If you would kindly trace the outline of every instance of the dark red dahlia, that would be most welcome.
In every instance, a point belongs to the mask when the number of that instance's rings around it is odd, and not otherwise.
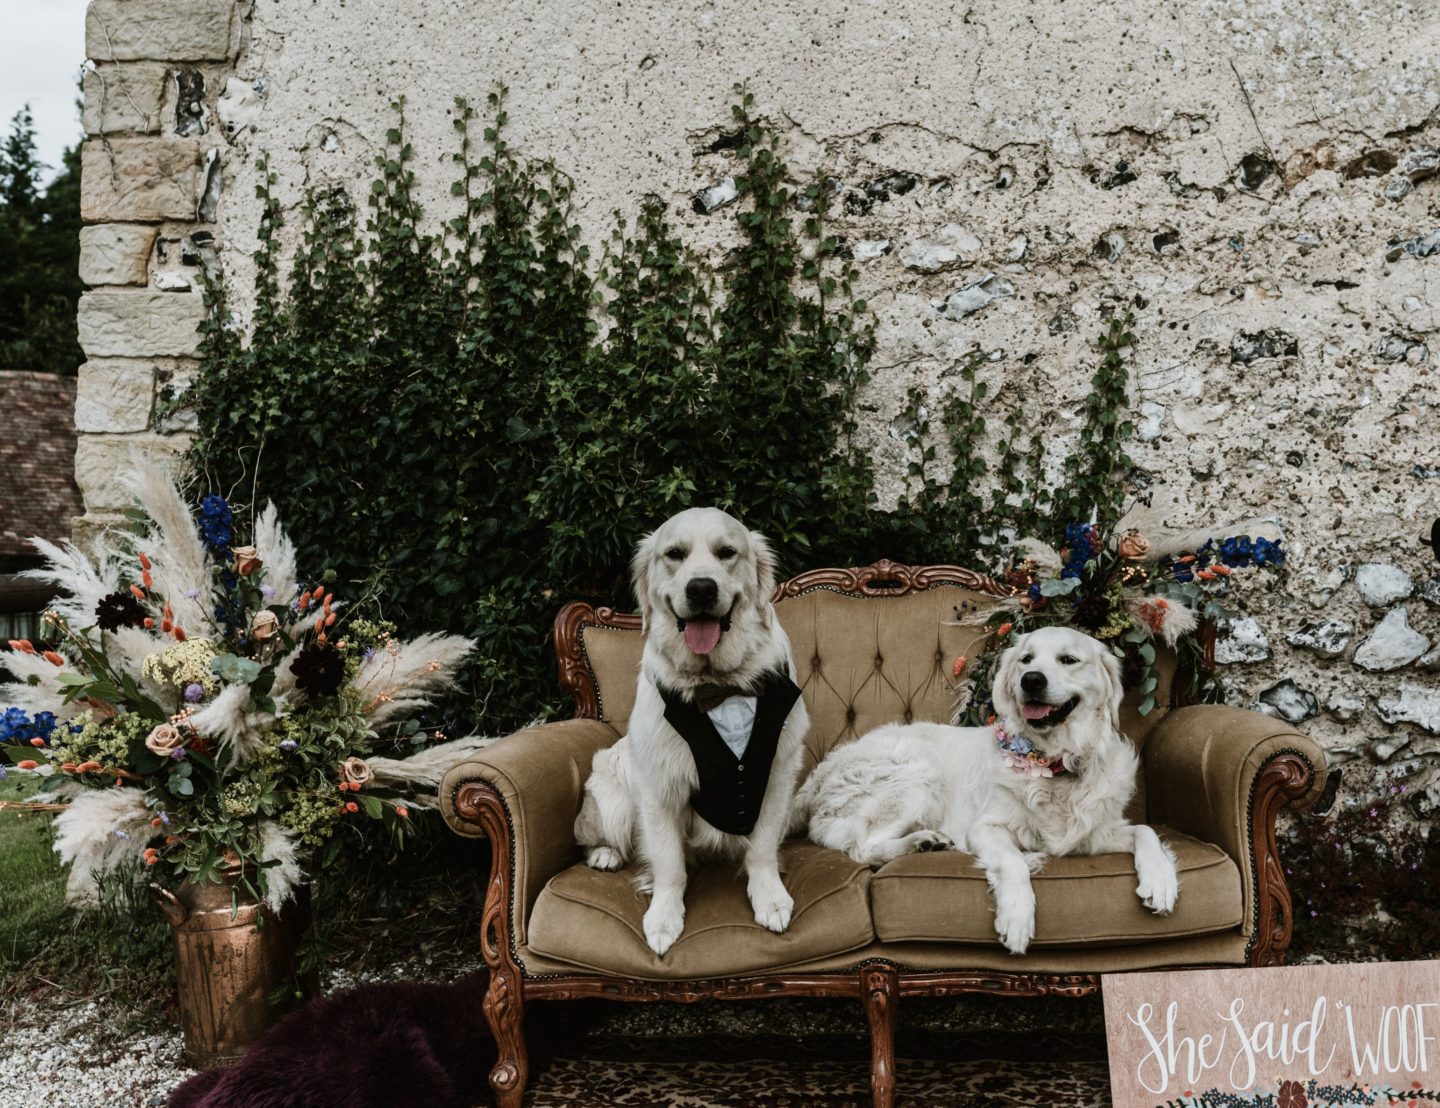
[[[345,675],[345,660],[340,651],[328,645],[312,643],[302,649],[291,664],[291,669],[295,676],[297,687],[311,696],[332,696],[339,690]]]
[[[145,609],[140,602],[131,592],[122,590],[107,595],[98,602],[95,613],[96,623],[100,630],[113,632],[123,627],[142,627],[146,614]]]

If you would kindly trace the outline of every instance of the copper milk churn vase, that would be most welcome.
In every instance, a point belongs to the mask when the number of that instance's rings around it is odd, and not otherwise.
[[[239,882],[239,868],[219,870],[220,881],[197,884],[187,881],[172,892],[152,883],[148,889],[173,929],[179,1005],[184,1038],[184,1057],[188,1063],[202,1069],[236,1060],[289,1006],[269,1003],[269,995],[295,973],[297,949],[309,923],[309,891],[301,888],[277,915],[252,897]]]

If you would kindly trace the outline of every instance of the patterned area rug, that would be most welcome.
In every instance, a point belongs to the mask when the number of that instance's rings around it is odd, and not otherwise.
[[[705,1037],[642,1040],[590,1035],[536,1054],[526,1104],[539,1108],[580,1105],[658,1108],[869,1108],[868,1040],[836,1035],[805,1039]],[[914,1108],[1107,1108],[1109,1097],[1103,1038],[1093,1036],[916,1034],[904,1033],[897,1045],[897,1105]]]

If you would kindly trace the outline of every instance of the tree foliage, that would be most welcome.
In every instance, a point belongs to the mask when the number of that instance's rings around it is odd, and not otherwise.
[[[80,217],[80,167],[78,146],[66,150],[60,172],[46,189],[40,186],[45,167],[37,158],[34,122],[27,106],[13,117],[10,131],[0,148],[0,369],[51,372],[74,374],[83,358],[77,339],[76,315],[81,286],[78,274]]]

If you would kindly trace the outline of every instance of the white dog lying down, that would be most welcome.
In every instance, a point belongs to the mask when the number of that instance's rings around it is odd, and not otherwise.
[[[1119,730],[1118,709],[1122,694],[1118,661],[1099,641],[1065,628],[1045,628],[1020,637],[1002,655],[991,696],[998,716],[994,727],[962,728],[936,724],[886,725],[828,754],[795,797],[796,822],[808,819],[810,839],[875,867],[911,852],[959,848],[974,854],[985,871],[996,900],[996,932],[1011,953],[1024,954],[1035,934],[1035,899],[1029,875],[1050,855],[1132,852],[1138,876],[1137,895],[1152,912],[1169,913],[1177,901],[1178,875],[1173,855],[1149,826],[1129,824],[1122,813],[1136,786],[1139,757]]]
[[[613,871],[635,860],[653,897],[642,921],[647,944],[662,957],[683,931],[687,861],[697,856],[743,859],[749,899],[757,923],[777,933],[789,927],[794,903],[778,872],[778,849],[787,829],[808,719],[795,679],[790,644],[773,610],[774,560],[766,540],[717,508],[689,509],[669,519],[639,544],[632,562],[634,590],[640,602],[645,641],[634,708],[626,737],[595,757],[574,833],[590,867]]]

